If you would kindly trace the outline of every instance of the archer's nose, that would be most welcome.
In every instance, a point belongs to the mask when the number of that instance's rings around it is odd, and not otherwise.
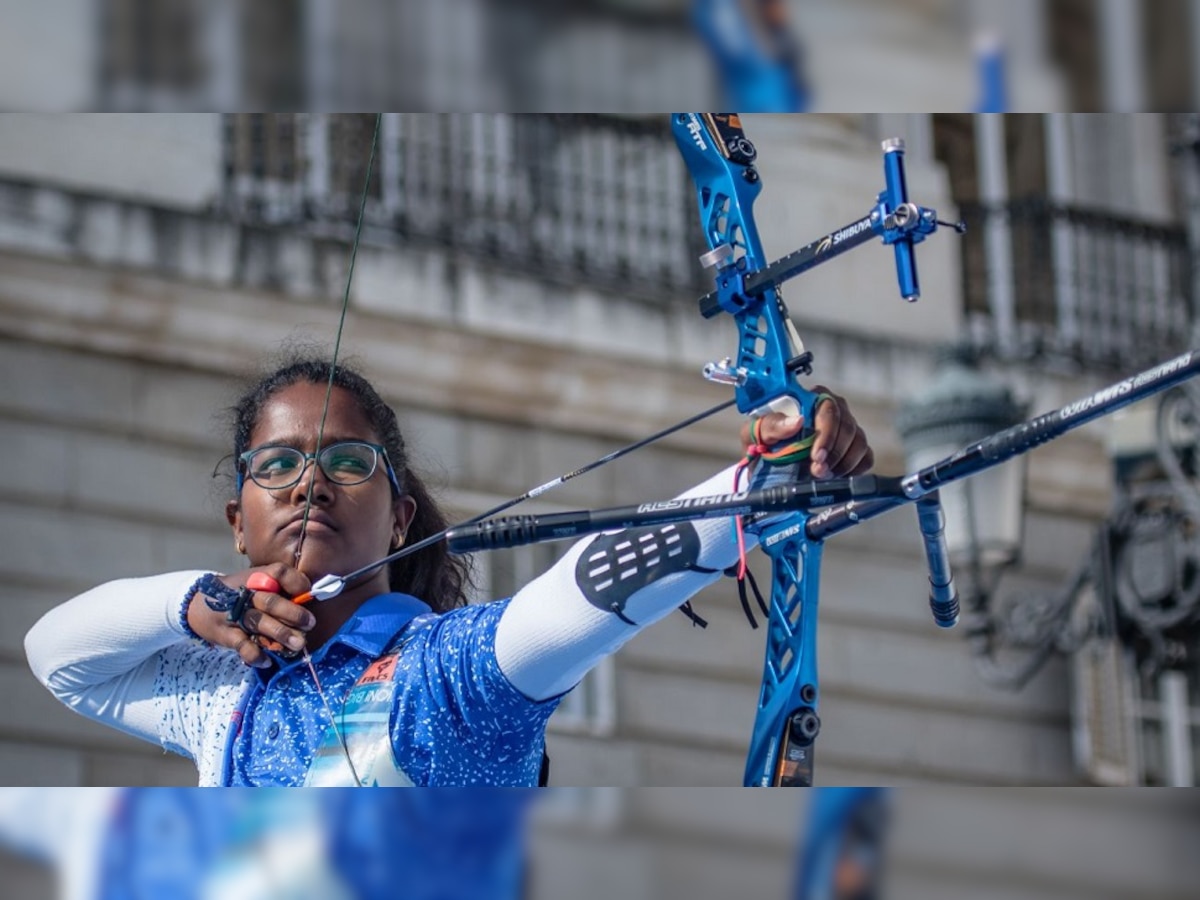
[[[310,496],[313,503],[329,503],[333,497],[332,484],[314,459],[307,459],[305,463],[305,468],[297,482],[293,485],[291,498],[294,503],[308,503]]]

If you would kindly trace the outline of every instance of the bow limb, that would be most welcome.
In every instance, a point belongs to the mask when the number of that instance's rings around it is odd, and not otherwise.
[[[805,351],[777,289],[770,285],[756,292],[747,290],[746,280],[767,265],[751,209],[763,185],[754,164],[757,152],[746,138],[736,114],[676,114],[671,121],[675,137],[696,185],[702,226],[710,250],[702,261],[716,267],[716,304],[701,310],[707,315],[731,313],[738,331],[738,356],[706,367],[706,378],[734,385],[739,411],[756,416],[774,410],[801,414],[808,432],[818,397],[799,382],[799,375],[811,371],[811,354]],[[796,512],[775,520],[759,537],[773,567],[763,677],[744,779],[745,785],[812,784],[812,745],[819,730],[816,654],[816,593],[821,544],[806,540],[807,513]]]

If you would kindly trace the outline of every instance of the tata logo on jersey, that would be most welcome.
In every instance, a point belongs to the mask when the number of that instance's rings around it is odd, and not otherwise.
[[[693,114],[689,116],[687,128],[694,142],[701,151],[707,151],[707,144],[703,136],[703,127],[695,115]]]

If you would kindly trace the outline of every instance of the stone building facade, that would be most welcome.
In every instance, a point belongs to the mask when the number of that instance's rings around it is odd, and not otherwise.
[[[287,344],[331,346],[340,312],[362,121],[335,116],[0,116],[0,420],[6,465],[0,467],[0,673],[0,772],[8,785],[192,784],[192,765],[88,722],[58,705],[29,675],[20,641],[28,627],[53,604],[104,580],[183,568],[237,566],[212,468],[227,450],[215,414],[230,403],[242,378]],[[702,363],[728,354],[731,328],[696,315],[692,200],[670,145],[640,118],[555,121],[550,135],[513,116],[389,116],[342,343],[396,406],[415,450],[451,510],[465,517],[717,401],[719,390],[698,376]],[[769,893],[787,882],[799,807],[781,799],[742,811],[739,862],[714,850],[736,829],[712,812],[719,792],[605,792],[604,787],[738,785],[758,687],[762,632],[750,630],[727,583],[699,600],[707,631],[676,615],[648,630],[592,675],[551,722],[553,784],[574,787],[546,806],[545,856],[585,863],[587,845],[600,835],[632,891],[714,877],[720,860]],[[1054,657],[1020,693],[990,687],[979,678],[963,638],[930,623],[918,530],[910,510],[899,510],[836,538],[826,549],[820,625],[823,728],[816,757],[819,784],[1067,786],[1096,780],[1077,750],[1076,680],[1067,657]],[[784,289],[795,323],[815,356],[817,380],[847,395],[875,445],[878,472],[900,473],[905,462],[893,415],[933,374],[937,346],[966,336],[1000,347],[1010,320],[1013,351],[987,360],[1038,413],[1080,396],[1114,378],[1110,364],[1067,352],[1031,351],[1019,285],[1004,320],[990,300],[974,304],[963,243],[946,231],[918,248],[924,295],[916,306],[898,299],[889,252],[862,248]],[[911,197],[951,216],[964,197],[952,122],[934,116],[850,115],[747,118],[766,186],[757,222],[773,258],[863,214],[882,185],[879,138],[905,136]],[[1064,153],[1073,179],[1049,187],[1141,223],[1180,228],[1165,116],[1083,118],[1037,116],[1042,162]],[[1021,568],[1010,578],[1013,588],[1053,593],[1076,567],[1113,498],[1106,426],[1097,424],[1031,453]],[[734,416],[695,427],[531,505],[541,511],[616,505],[673,495],[728,463],[736,449]],[[997,189],[996,172],[1025,172],[1004,134],[1026,138],[1027,123],[1010,116],[998,145],[990,124],[968,123],[977,183]],[[480,599],[507,593],[555,558],[550,546],[477,560]],[[908,849],[910,882],[951,886],[988,862],[942,868]],[[1066,819],[1077,825],[1120,801],[1057,793]],[[1140,762],[1121,776],[1130,783],[1165,781],[1152,737]],[[650,853],[637,834],[676,835],[674,850]],[[534,141],[552,178],[533,178],[525,141]],[[1048,885],[1066,874],[1048,860],[1028,884]],[[539,869],[549,897],[568,868]],[[1183,896],[1166,875],[1156,896]],[[920,793],[953,808],[957,793]]]

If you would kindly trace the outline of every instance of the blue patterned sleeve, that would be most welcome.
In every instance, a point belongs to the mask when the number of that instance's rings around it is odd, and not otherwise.
[[[537,784],[546,724],[562,696],[534,702],[517,690],[500,669],[495,652],[495,631],[508,600],[452,610],[416,631],[403,650],[396,711],[392,721],[391,738],[396,762],[419,785],[463,785],[532,786]]]
[[[235,724],[233,714],[248,685],[252,672],[234,652],[196,641],[182,641],[158,653],[153,695],[158,718],[157,733],[164,749],[193,759],[197,763],[203,785],[211,783],[211,773],[219,771],[228,729]]]

